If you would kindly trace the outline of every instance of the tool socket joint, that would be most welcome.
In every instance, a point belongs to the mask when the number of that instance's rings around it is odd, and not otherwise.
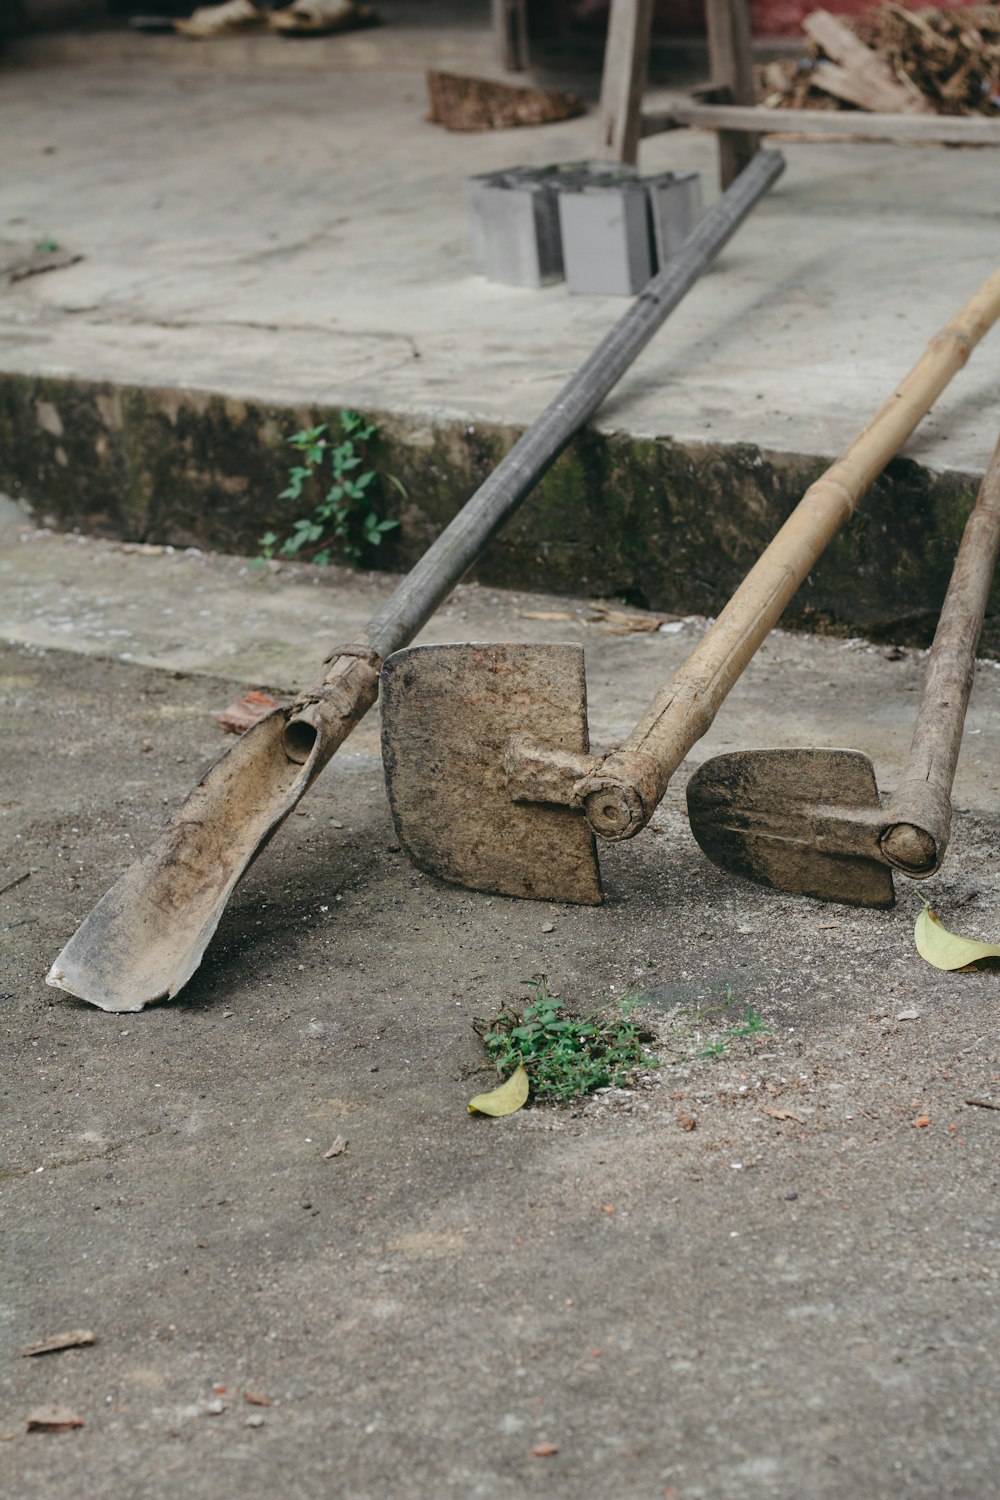
[[[583,807],[590,826],[597,835],[609,841],[620,841],[634,836],[646,825],[658,804],[661,793],[656,761],[641,752],[622,750],[610,754],[600,766],[576,787],[575,801]]]
[[[932,835],[924,829],[909,823],[897,823],[887,828],[880,838],[880,846],[883,854],[891,865],[913,878],[921,878],[931,875],[939,868],[944,852]]]

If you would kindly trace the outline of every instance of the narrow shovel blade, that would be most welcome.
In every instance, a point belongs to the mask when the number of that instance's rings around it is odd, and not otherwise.
[[[790,749],[739,752],[717,756],[703,764],[687,784],[687,802],[692,833],[707,856],[727,871],[769,884],[779,890],[857,906],[888,907],[895,903],[891,869],[878,857],[879,799],[873,766],[865,755],[854,750]]]
[[[108,1012],[135,1012],[151,1002],[177,993],[196,970],[237,881],[303,794],[330,755],[321,733],[305,765],[289,760],[281,740],[288,714],[280,709],[256,724],[216,761],[144,855],[130,866],[100,901],[55,960],[46,981]]]
[[[553,748],[586,753],[588,742],[583,650],[573,645],[427,645],[396,652],[384,664],[381,680],[382,746],[389,800],[400,841],[418,866],[444,879],[467,887],[521,897],[596,904],[603,898],[593,836],[583,813],[561,807],[514,803],[508,794],[504,762],[509,736],[522,732]]]

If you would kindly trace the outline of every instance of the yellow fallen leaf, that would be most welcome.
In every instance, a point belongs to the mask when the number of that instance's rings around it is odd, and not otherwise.
[[[529,1078],[523,1066],[518,1066],[512,1075],[495,1089],[487,1093],[478,1095],[469,1101],[468,1108],[471,1113],[479,1113],[496,1117],[506,1116],[515,1112],[523,1106],[527,1100],[529,1092]]]
[[[986,958],[1000,958],[1000,945],[984,943],[954,934],[945,929],[935,913],[926,904],[916,919],[914,935],[917,950],[921,957],[934,966],[944,971],[957,971]]]

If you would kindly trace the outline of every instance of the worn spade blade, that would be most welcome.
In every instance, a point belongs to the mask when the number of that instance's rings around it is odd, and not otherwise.
[[[288,713],[279,709],[254,725],[210,768],[148,850],[127,869],[96,906],[53,963],[46,982],[109,1012],[132,1012],[181,990],[198,966],[236,882],[296,804],[330,755],[320,738],[305,765],[289,760],[282,741]]]
[[[883,823],[873,767],[865,755],[854,750],[790,749],[741,752],[720,755],[703,764],[687,784],[687,802],[692,833],[708,857],[730,872],[766,883],[780,890],[858,906],[887,907],[895,904],[891,871],[879,854],[878,837]]]
[[[419,867],[462,886],[520,897],[596,904],[603,900],[593,834],[583,813],[563,807],[513,802],[508,793],[503,760],[511,734],[524,733],[553,748],[586,753],[588,742],[583,650],[572,645],[463,645],[419,646],[394,653],[384,664],[381,680],[382,746],[389,800],[400,841]]]

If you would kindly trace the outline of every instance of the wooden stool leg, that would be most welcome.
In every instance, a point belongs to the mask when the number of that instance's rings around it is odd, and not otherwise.
[[[636,164],[641,133],[641,105],[646,83],[654,0],[611,0],[599,109],[599,150],[621,163]]]
[[[492,0],[492,14],[494,37],[498,55],[503,66],[510,71],[523,71],[529,66],[526,0]]]
[[[741,105],[753,105],[757,101],[753,73],[748,0],[706,0],[711,84],[728,89],[730,103]],[[719,149],[720,185],[724,191],[759,149],[759,135],[743,131],[720,131],[718,135]]]

